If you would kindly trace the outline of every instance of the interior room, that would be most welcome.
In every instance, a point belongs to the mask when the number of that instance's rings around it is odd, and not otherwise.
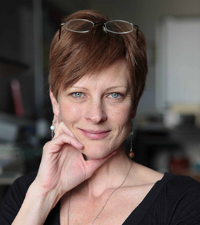
[[[0,201],[16,178],[25,174],[36,173],[40,163],[43,146],[51,137],[50,128],[53,116],[52,108],[49,96],[48,78],[49,66],[48,61],[49,47],[54,34],[59,28],[62,18],[78,10],[87,9],[93,9],[105,13],[112,19],[119,19],[131,22],[139,26],[146,38],[147,43],[148,71],[146,87],[139,104],[136,116],[133,120],[133,149],[135,153],[135,161],[163,173],[168,172],[190,176],[200,182],[200,62],[200,1],[196,0],[125,0],[121,1],[93,0],[35,0],[31,1],[23,0],[8,0],[1,3],[0,12]],[[129,149],[130,137],[126,137],[125,148]]]

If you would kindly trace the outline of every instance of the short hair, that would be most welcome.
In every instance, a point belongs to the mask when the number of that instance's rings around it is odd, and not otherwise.
[[[98,23],[87,33],[78,33],[69,31],[62,25],[60,40],[59,37],[59,30],[55,35],[51,44],[50,51],[50,64],[49,83],[50,89],[55,97],[57,98],[59,93],[72,85],[82,78],[84,75],[99,72],[121,58],[125,58],[130,74],[131,84],[130,84],[133,100],[133,107],[136,109],[141,96],[144,90],[146,77],[148,69],[147,68],[146,45],[145,39],[143,34],[140,30],[138,33],[138,39],[136,29],[129,33],[125,34],[114,34],[109,32],[105,32],[102,28],[102,24]],[[96,11],[90,10],[82,10],[72,14],[64,19],[63,23],[72,19],[86,19],[94,22],[105,21],[109,21],[108,17]]]

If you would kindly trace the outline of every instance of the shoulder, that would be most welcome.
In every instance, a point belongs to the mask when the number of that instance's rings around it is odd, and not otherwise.
[[[152,185],[154,191],[152,191],[158,195],[163,194],[171,195],[175,194],[176,195],[182,194],[186,192],[195,191],[195,190],[199,192],[200,188],[200,183],[193,179],[187,176],[179,175],[179,176],[169,173],[167,173],[163,174],[148,168],[136,163],[134,163],[134,168],[135,170],[133,175],[135,181],[138,186],[145,185],[149,184],[150,186]]]
[[[7,196],[11,197],[14,193],[16,198],[16,196],[23,197],[24,197],[29,187],[34,180],[36,176],[36,174],[33,174],[29,175],[25,175],[16,179],[9,189],[7,193],[6,198]]]
[[[167,173],[166,172],[162,180],[161,181],[163,184],[163,188],[167,188],[170,192],[171,193],[175,192],[176,194],[178,190],[179,193],[185,192],[197,190],[199,193],[200,189],[200,183],[193,179],[187,176],[179,175],[175,175]]]
[[[29,187],[34,180],[36,176],[37,175],[26,175],[19,178],[12,184],[2,202],[0,209],[0,224],[11,224],[19,210],[23,202],[27,191]]]
[[[31,174],[29,175],[25,175],[16,179],[12,185],[11,188],[14,187],[15,187],[26,188],[24,189],[28,188],[35,179],[36,178],[36,174]]]
[[[166,220],[170,223],[165,224],[178,224],[178,221],[182,221],[184,225],[187,224],[200,224],[200,183],[193,179],[189,177],[185,176],[178,176],[166,173],[162,179],[157,184],[159,191],[157,198],[153,207],[155,211],[155,208],[164,215],[162,219]]]
[[[18,200],[24,199],[24,198],[29,187],[34,180],[36,176],[36,174],[32,174],[30,175],[25,175],[15,180],[15,181],[11,186],[8,191],[7,196],[11,196],[10,197],[14,194],[16,198],[17,195],[20,199]]]
[[[200,202],[200,183],[193,179],[187,176],[182,176],[184,175],[179,176],[168,173],[165,173],[162,179],[156,183],[155,188],[157,190],[158,198],[165,199],[166,202],[169,202],[169,206],[170,205],[176,202],[180,202],[180,198],[183,204],[184,200],[186,203],[191,200],[192,200]]]
[[[153,186],[157,181],[162,180],[164,174],[158,172],[147,167],[142,165],[135,162],[133,162],[132,170],[130,174],[131,174],[131,181],[133,182],[132,186],[144,186],[148,185]]]

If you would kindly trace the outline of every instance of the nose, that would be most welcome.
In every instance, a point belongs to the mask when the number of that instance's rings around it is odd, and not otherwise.
[[[90,122],[96,123],[96,124],[107,120],[107,115],[104,109],[104,107],[101,101],[97,102],[90,102],[92,103],[88,104],[88,107],[86,111],[85,116],[86,119],[92,121]]]

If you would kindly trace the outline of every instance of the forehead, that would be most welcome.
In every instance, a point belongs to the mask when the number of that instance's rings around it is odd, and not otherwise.
[[[73,83],[72,87],[77,87],[80,85],[94,85],[92,86],[102,85],[106,87],[113,86],[123,86],[128,87],[130,83],[130,73],[128,69],[126,61],[123,59],[119,59],[121,60],[118,60],[108,67],[104,69],[103,69],[99,72],[98,72],[91,74],[87,74],[85,75],[79,80],[74,84]]]

